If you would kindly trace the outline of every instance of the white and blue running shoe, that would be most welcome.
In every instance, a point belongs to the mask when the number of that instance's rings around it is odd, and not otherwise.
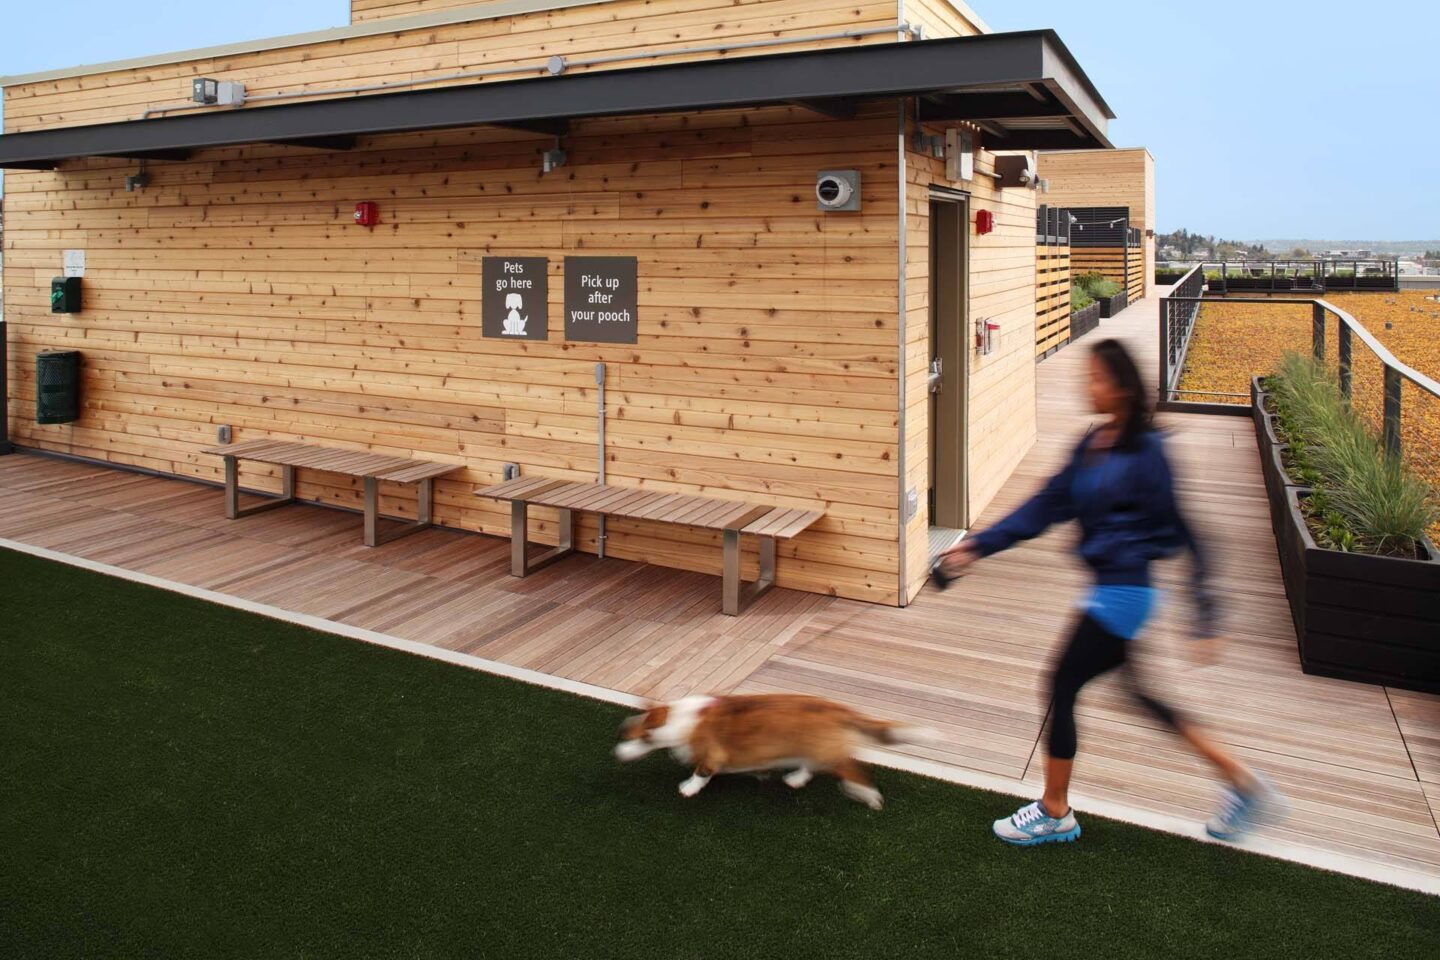
[[[1045,811],[1041,803],[1037,801],[1022,807],[1009,817],[995,821],[992,829],[998,838],[1013,845],[1022,846],[1031,846],[1048,843],[1073,842],[1081,836],[1081,830],[1072,810],[1061,818],[1050,817]]]
[[[1233,788],[1227,788],[1222,792],[1219,809],[1206,823],[1207,834],[1217,839],[1231,841],[1237,839],[1253,826],[1282,819],[1287,814],[1288,802],[1266,778],[1256,774],[1256,788],[1245,794]]]

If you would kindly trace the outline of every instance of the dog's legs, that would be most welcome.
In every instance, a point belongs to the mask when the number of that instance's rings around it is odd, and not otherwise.
[[[842,791],[851,798],[865,804],[874,810],[882,809],[883,801],[880,793],[872,784],[868,774],[864,767],[853,759],[848,759],[837,765],[834,771],[841,781]]]
[[[787,786],[796,789],[800,789],[810,782],[813,777],[811,770],[807,766],[802,766],[782,777]]]
[[[615,757],[623,762],[629,762],[645,756],[657,748],[653,745],[641,740],[626,740],[617,744],[614,750]]]
[[[695,754],[695,765],[691,776],[680,784],[679,791],[681,795],[688,798],[697,795],[706,785],[714,774],[724,768],[724,751],[719,749],[711,742],[692,742]]]
[[[706,786],[711,778],[709,775],[704,775],[697,769],[691,776],[680,784],[679,793],[683,796],[689,798],[695,796]]]

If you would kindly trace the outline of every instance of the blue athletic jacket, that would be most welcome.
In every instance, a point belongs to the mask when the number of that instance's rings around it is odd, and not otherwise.
[[[1081,537],[1078,551],[1083,561],[1095,571],[1098,584],[1150,586],[1149,564],[1186,547],[1194,556],[1192,585],[1198,614],[1197,634],[1207,637],[1216,633],[1217,610],[1209,585],[1206,555],[1181,514],[1174,496],[1173,476],[1160,434],[1152,430],[1141,433],[1128,446],[1109,449],[1099,467],[1101,484],[1087,486],[1077,498],[1076,477],[1082,468],[1092,435],[1088,433],[1075,447],[1065,467],[1048,481],[1045,488],[1004,519],[969,538],[985,557],[1042,534],[1050,525],[1073,519],[1080,521]]]

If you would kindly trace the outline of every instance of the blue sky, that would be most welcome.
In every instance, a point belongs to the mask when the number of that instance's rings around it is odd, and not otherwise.
[[[1436,68],[1440,7],[1431,0],[1372,0],[1368,3],[1210,0],[1202,4],[1165,0],[1026,0],[975,0],[973,5],[995,30],[1057,29],[1118,115],[1111,132],[1117,146],[1146,145],[1156,157],[1158,225],[1245,239],[1280,237],[1359,240],[1440,239],[1440,68]],[[14,3],[0,37],[0,74],[19,73],[340,25],[347,21],[348,0],[253,0],[221,7],[174,0],[151,0],[137,7],[108,0],[65,0],[62,22],[71,26],[57,43],[56,6],[38,2]]]

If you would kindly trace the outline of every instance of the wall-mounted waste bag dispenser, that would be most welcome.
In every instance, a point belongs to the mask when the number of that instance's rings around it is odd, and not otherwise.
[[[81,354],[77,351],[47,351],[38,353],[36,357],[36,423],[41,424],[60,424],[73,422],[79,418],[80,398],[80,368]]]
[[[51,313],[78,313],[81,309],[81,277],[53,277],[51,287]]]

